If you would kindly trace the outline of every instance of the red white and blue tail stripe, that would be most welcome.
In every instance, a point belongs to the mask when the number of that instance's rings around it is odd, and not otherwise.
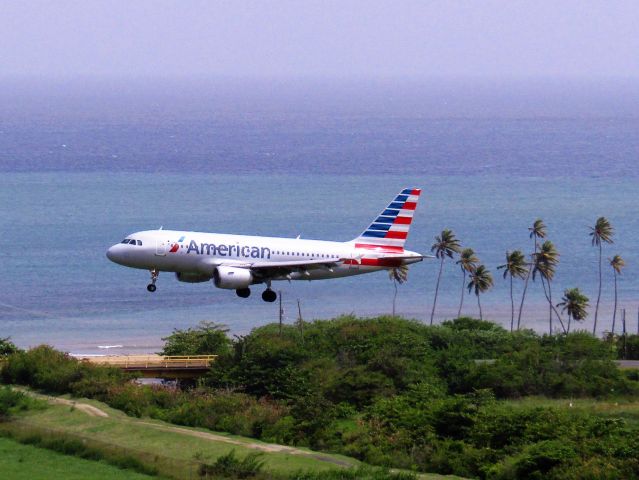
[[[401,191],[388,206],[361,235],[354,240],[356,248],[367,248],[379,250],[384,250],[396,252],[403,252],[415,209],[417,205],[421,191],[420,189],[412,188],[408,188]]]

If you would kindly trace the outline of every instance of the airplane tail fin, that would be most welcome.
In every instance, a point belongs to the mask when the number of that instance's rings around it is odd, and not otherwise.
[[[355,244],[356,248],[380,248],[399,252],[403,252],[415,209],[417,205],[421,191],[420,189],[412,188],[406,188],[400,192],[388,206],[385,210],[383,210],[364,232],[360,236],[353,240]]]

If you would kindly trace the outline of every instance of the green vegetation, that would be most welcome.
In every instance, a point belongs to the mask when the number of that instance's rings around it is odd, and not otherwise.
[[[14,480],[138,480],[153,478],[146,475],[120,469],[105,463],[76,458],[33,446],[20,444],[10,439],[0,437],[0,470],[3,478]]]
[[[332,320],[304,323],[304,327],[268,325],[231,340],[196,389],[183,390],[158,386],[139,386],[107,368],[89,366],[44,347],[10,355],[1,375],[5,382],[26,384],[51,392],[91,396],[129,414],[199,428],[203,428],[256,438],[265,441],[340,453],[378,466],[479,478],[601,478],[604,471],[611,478],[639,478],[639,416],[633,403],[631,411],[570,406],[566,399],[578,399],[582,402],[624,402],[639,392],[638,375],[618,369],[613,360],[626,351],[639,352],[639,341],[625,337],[623,343],[613,336],[600,340],[585,332],[543,336],[527,330],[510,332],[490,322],[465,317],[431,327],[415,321],[389,317],[365,319],[346,316]],[[231,466],[239,471],[255,471],[255,477],[278,470],[272,453],[259,458],[246,457],[250,452],[228,444],[202,460],[211,473]],[[90,419],[105,424],[99,430],[102,437],[142,437],[149,433],[132,435],[133,423],[105,428],[110,419]],[[201,335],[197,328],[173,333],[187,348]],[[297,457],[295,462],[286,459],[285,473],[290,475],[293,462],[300,471],[313,457]],[[59,422],[45,411],[30,416]],[[191,455],[199,449],[191,445],[183,449]],[[319,462],[327,470],[335,467],[329,462]],[[232,448],[238,448],[237,456],[229,456]],[[255,467],[264,460],[264,471]]]
[[[41,406],[41,403],[25,395],[21,392],[16,391],[8,387],[0,387],[0,422],[4,421],[12,415],[32,408],[37,408]]]
[[[264,453],[253,452],[240,459],[235,453],[235,450],[231,450],[228,454],[218,457],[213,464],[202,464],[198,472],[200,476],[213,476],[214,478],[225,477],[235,477],[243,479],[257,476],[263,469],[264,465],[264,461],[260,460]]]
[[[196,329],[190,328],[186,330],[174,330],[170,336],[162,339],[165,343],[161,355],[181,355],[224,354],[230,352],[230,341],[227,336],[228,329],[223,325],[219,325],[212,322],[201,322]]]
[[[12,354],[18,351],[18,349],[10,340],[10,338],[6,337],[8,338],[0,338],[0,357],[6,356],[10,354]]]
[[[0,425],[0,430],[31,442],[35,438],[40,445],[58,442],[69,445],[80,443],[110,463],[125,465],[124,460],[136,462],[144,468],[157,470],[161,475],[178,479],[194,479],[199,477],[199,472],[225,471],[231,475],[226,477],[216,474],[208,478],[239,478],[251,470],[255,460],[263,465],[255,475],[256,479],[287,479],[306,478],[306,472],[313,472],[313,478],[319,478],[325,473],[330,478],[339,478],[336,473],[347,467],[358,468],[358,461],[344,456],[319,453],[303,449],[294,449],[265,443],[251,439],[225,434],[216,434],[200,429],[180,427],[156,420],[132,418],[99,402],[82,400],[76,407],[53,405],[48,408],[27,412],[9,423]],[[396,478],[405,479],[405,475],[396,477],[381,469],[366,469],[372,473],[369,478],[383,480]],[[85,403],[104,412],[107,416],[93,416],[81,407]],[[423,478],[432,479],[441,478],[436,475],[428,475]],[[257,459],[254,453],[262,453]],[[71,449],[67,452],[73,454],[75,450]]]

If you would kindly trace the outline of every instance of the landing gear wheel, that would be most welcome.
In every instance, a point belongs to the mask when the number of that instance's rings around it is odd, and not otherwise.
[[[156,269],[154,269],[150,271],[151,275],[151,283],[147,285],[147,290],[150,292],[155,292],[156,290],[156,286],[155,284],[157,280],[159,275],[159,271]]]
[[[277,298],[277,293],[269,288],[262,293],[262,299],[266,302],[274,302]]]
[[[247,298],[249,297],[251,292],[250,289],[251,288],[243,288],[239,289],[236,289],[236,293],[239,297],[243,298]]]

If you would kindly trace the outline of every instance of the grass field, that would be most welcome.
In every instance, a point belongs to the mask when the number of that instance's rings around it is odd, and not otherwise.
[[[104,463],[72,457],[36,447],[21,444],[9,439],[0,437],[0,478],[15,480],[130,480],[142,480],[154,478],[149,476],[118,468]]]
[[[543,397],[527,397],[519,400],[505,400],[504,403],[514,406],[529,407],[551,407],[563,409],[569,409],[582,410],[598,414],[624,418],[628,422],[634,424],[639,424],[639,402],[634,398],[621,398],[613,400],[581,399],[551,399]]]
[[[264,452],[265,471],[287,475],[303,470],[322,471],[358,466],[360,462],[348,457],[265,443],[252,439],[194,428],[182,427],[147,418],[141,419],[130,417],[99,402],[83,399],[75,406],[56,404],[45,409],[26,412],[12,422],[14,431],[39,432],[54,437],[58,435],[69,435],[82,440],[99,449],[113,449],[144,460],[144,463],[157,467],[159,471],[185,478],[195,478],[199,461],[212,463],[219,457],[233,451],[241,457],[253,452]],[[418,477],[429,480],[458,478],[424,473]],[[106,416],[99,415],[95,412],[103,412]]]

